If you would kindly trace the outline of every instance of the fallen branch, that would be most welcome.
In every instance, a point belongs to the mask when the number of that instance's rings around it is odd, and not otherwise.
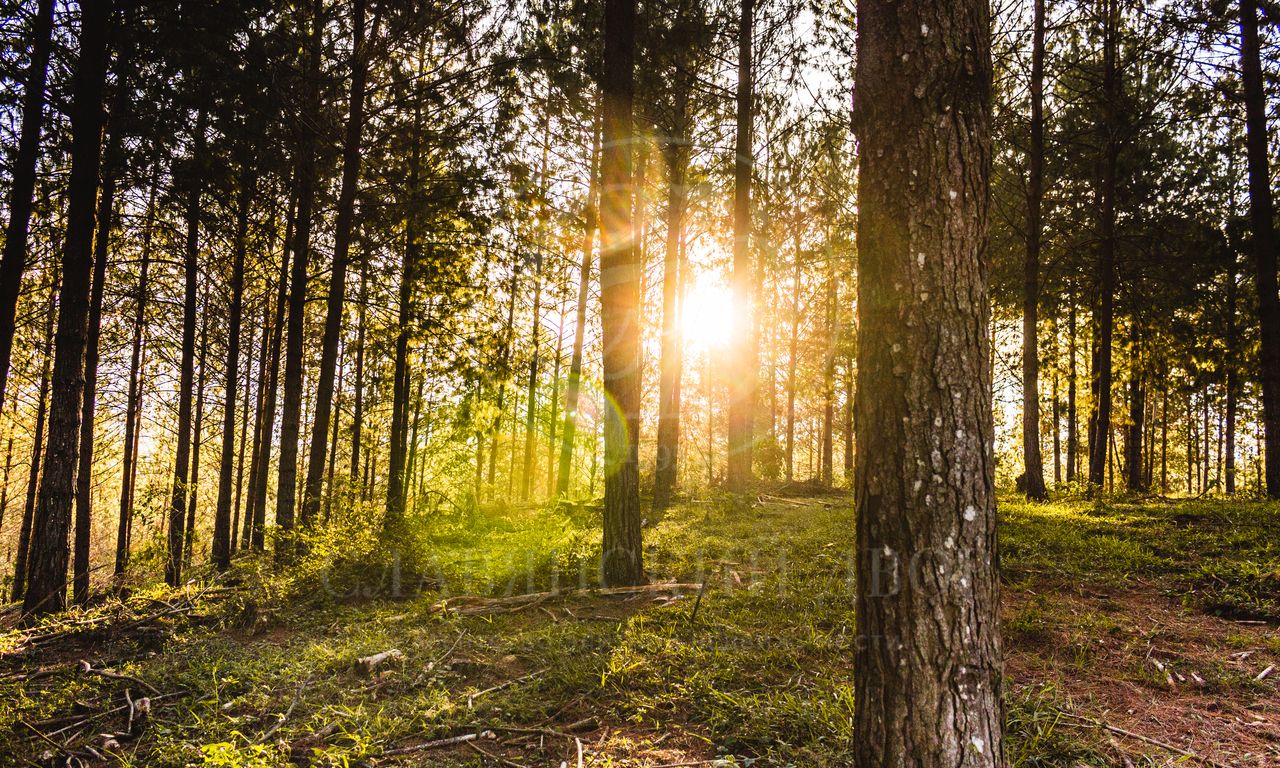
[[[469,695],[467,703],[468,708],[472,708],[475,699],[490,693],[496,692],[537,677],[547,672],[549,668],[545,668],[535,672],[516,678]]]
[[[112,672],[104,669],[93,668],[88,661],[81,659],[79,663],[83,672],[87,674],[93,674],[110,679],[127,681],[132,682],[151,691],[154,695],[160,695],[160,691],[150,684],[134,676]]]
[[[414,745],[387,750],[382,753],[383,757],[409,754],[444,747],[460,745],[473,741],[479,738],[492,739],[496,737],[492,730],[491,731],[474,732],[457,736],[434,740]]]
[[[1182,756],[1199,761],[1203,764],[1217,768],[1231,768],[1231,767],[1190,751],[1160,740],[1121,728],[1102,721],[1062,711],[1062,715],[1102,729],[1115,734],[1138,740]]]
[[[512,612],[536,606],[553,597],[568,597],[581,595],[602,597],[641,594],[655,592],[693,590],[701,585],[693,583],[663,582],[645,585],[607,588],[591,588],[549,591],[495,598],[485,598],[478,596],[460,596],[439,601],[432,606],[432,612],[452,612],[459,615]]]
[[[314,675],[307,678],[299,685],[289,706],[284,714],[280,716],[276,723],[259,737],[254,743],[260,744],[264,743],[281,728],[291,715],[297,705],[304,690],[310,683]]]

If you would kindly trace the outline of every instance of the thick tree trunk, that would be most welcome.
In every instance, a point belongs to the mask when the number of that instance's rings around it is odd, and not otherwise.
[[[754,0],[742,0],[738,33],[738,50],[733,227],[734,238],[732,283],[735,311],[732,358],[733,375],[729,381],[728,448],[726,484],[730,492],[740,493],[747,489],[753,478],[752,451],[757,369],[757,353],[753,329],[753,265],[750,248],[752,231],[751,210],[751,190],[753,167],[753,70],[752,56]]]
[[[240,192],[237,206],[228,325],[228,341],[226,357],[223,415],[223,429],[220,459],[218,488],[211,553],[214,566],[221,571],[229,568],[233,549],[234,525],[232,518],[233,467],[235,458],[235,420],[236,402],[239,395],[240,341],[244,299],[244,276],[249,214],[256,187],[255,162],[247,159],[242,166],[239,180]]]
[[[1002,732],[1002,670],[996,562],[993,426],[991,405],[987,234],[991,91],[990,32],[987,3],[980,0],[859,0],[856,126],[860,148],[858,242],[860,339],[857,396],[857,592],[853,766],[938,766],[998,768],[1005,765]]]
[[[576,436],[583,361],[583,352],[595,234],[598,216],[599,174],[598,168],[601,149],[601,120],[598,108],[594,129],[587,199],[584,208],[584,220],[573,348],[565,394],[565,407],[556,491],[556,497],[564,497],[570,490]],[[490,485],[493,480],[492,464],[494,457],[491,451],[490,460]]]
[[[314,116],[319,114],[321,103],[320,87],[322,50],[323,0],[313,0],[311,12],[311,33],[307,82],[306,103],[313,106],[313,116],[302,117],[298,165],[298,207],[294,235],[288,308],[277,494],[276,521],[282,535],[277,541],[275,554],[278,561],[291,560],[295,550],[293,536],[297,487],[299,443],[302,423],[304,329],[306,292],[313,209],[317,195],[317,122]]]
[[[143,339],[146,326],[146,315],[149,296],[149,274],[154,223],[156,195],[158,184],[153,180],[147,206],[146,222],[143,234],[141,261],[133,321],[124,445],[122,451],[122,473],[114,574],[118,577],[123,574],[128,564],[136,477],[136,460],[141,424]]]
[[[44,333],[42,373],[38,395],[37,408],[23,518],[21,523],[15,556],[11,600],[15,602],[24,599],[32,532],[44,448],[53,351],[53,340],[55,309],[55,295],[58,289],[56,277],[50,288],[50,296]]]
[[[0,257],[0,410],[3,410],[15,331],[16,311],[22,277],[25,270],[41,133],[43,128],[47,75],[51,51],[55,4],[54,0],[39,0],[30,31],[31,54],[24,82],[22,117],[18,146],[10,167],[9,217],[5,232],[3,253]]]
[[[1270,498],[1280,498],[1280,298],[1277,294],[1276,240],[1274,229],[1274,214],[1269,163],[1267,108],[1260,57],[1256,0],[1240,0],[1241,58],[1246,120],[1250,213],[1253,234],[1251,245],[1258,296],[1258,315],[1261,333],[1260,376],[1262,393],[1266,491]]]
[[[110,245],[113,208],[115,204],[117,161],[112,158],[118,136],[108,141],[107,157],[110,164],[103,179],[98,205],[94,263],[86,332],[84,387],[81,409],[80,451],[76,481],[74,541],[73,546],[73,600],[76,605],[86,605],[89,599],[93,472],[98,365],[101,322]]]
[[[81,7],[80,54],[72,87],[73,101],[71,112],[71,168],[67,189],[66,233],[63,248],[58,326],[52,376],[52,395],[49,412],[49,433],[33,528],[23,612],[28,615],[62,611],[65,607],[70,528],[75,474],[78,466],[87,315],[104,118],[103,99],[108,58],[109,29],[113,12],[111,0],[100,0]]]
[[[192,396],[195,371],[196,323],[198,292],[198,239],[200,222],[201,186],[201,173],[193,173],[187,182],[189,186],[186,205],[186,235],[184,247],[184,266],[185,286],[178,411],[177,442],[169,515],[167,543],[166,582],[171,586],[180,585],[184,559],[184,535],[191,443]],[[197,117],[193,134],[194,150],[192,157],[193,164],[203,161],[206,113],[202,110]]]
[[[336,214],[333,258],[318,376],[308,467],[300,522],[307,527],[313,526],[320,508],[334,393],[334,379],[345,304],[346,279],[359,181],[367,72],[367,56],[365,48],[365,0],[353,0],[353,44],[351,58],[350,104],[343,149],[343,169]]]
[[[1094,341],[1091,390],[1093,407],[1090,428],[1091,436],[1088,479],[1092,486],[1101,486],[1105,479],[1108,456],[1108,436],[1111,432],[1112,392],[1112,343],[1114,327],[1116,224],[1115,204],[1119,147],[1118,116],[1121,84],[1118,63],[1119,8],[1116,0],[1104,0],[1104,27],[1103,120],[1098,129],[1104,136],[1102,167],[1097,192],[1097,207],[1099,242],[1095,275],[1098,304],[1093,326]]]
[[[684,234],[684,221],[688,194],[686,179],[689,157],[688,94],[690,86],[686,77],[681,74],[674,98],[673,131],[665,146],[666,163],[668,170],[668,193],[665,250],[663,268],[663,310],[659,386],[659,401],[653,503],[653,509],[657,514],[668,509],[677,482],[680,427],[680,392],[683,362],[683,340],[681,334],[681,302],[680,289],[682,282],[681,245]]]
[[[639,415],[641,395],[639,311],[642,277],[632,230],[633,174],[632,163],[633,141],[634,59],[637,7],[636,0],[606,0],[604,15],[604,57],[602,77],[601,236],[601,264],[600,285],[603,363],[605,454],[605,494],[602,577],[610,587],[645,583],[641,538],[638,460]]]
[[[1023,306],[1023,451],[1026,493],[1029,499],[1047,500],[1040,441],[1038,330],[1039,281],[1041,241],[1041,209],[1043,193],[1044,125],[1043,111],[1045,39],[1045,0],[1035,0],[1032,68],[1030,84],[1031,101],[1030,146],[1028,151],[1027,238],[1024,263]]]

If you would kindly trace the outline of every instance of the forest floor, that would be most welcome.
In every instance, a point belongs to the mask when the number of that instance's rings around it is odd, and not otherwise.
[[[841,766],[852,735],[852,518],[847,495],[787,496],[777,492],[749,506],[722,500],[690,501],[646,528],[647,567],[656,583],[647,590],[611,592],[588,589],[598,522],[583,508],[510,509],[456,522],[432,534],[430,561],[391,560],[386,568],[336,560],[286,582],[265,563],[246,561],[220,582],[192,583],[180,591],[149,590],[35,627],[11,627],[0,634],[0,764],[276,766],[283,764],[465,766]],[[1002,502],[1000,520],[1010,759],[1013,766],[1280,766],[1280,507],[1263,503],[1149,500],[1142,503],[1066,501],[1042,505]],[[378,663],[359,659],[392,650]]]

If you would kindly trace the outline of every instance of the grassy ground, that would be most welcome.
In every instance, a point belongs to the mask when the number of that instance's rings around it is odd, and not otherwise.
[[[514,510],[437,526],[414,550],[431,556],[383,556],[376,567],[317,556],[301,576],[285,582],[265,563],[245,563],[224,582],[138,595],[59,622],[0,634],[0,764],[55,762],[73,753],[87,764],[269,766],[309,760],[318,765],[576,765],[606,766],[745,765],[838,766],[852,737],[852,515],[845,497],[765,498],[749,507],[714,500],[684,505],[645,530],[651,577],[688,586],[612,595],[576,589],[594,584],[595,521],[585,509]],[[1179,749],[1231,766],[1280,766],[1280,672],[1260,673],[1280,660],[1280,507],[1248,503],[1198,502],[1009,504],[1001,512],[1010,759],[1015,766],[1157,766],[1188,759]],[[400,652],[368,676],[353,669],[355,659],[393,649]],[[435,746],[428,742],[477,733],[476,740]],[[147,696],[149,712],[128,704]],[[519,597],[555,588],[561,594]]]

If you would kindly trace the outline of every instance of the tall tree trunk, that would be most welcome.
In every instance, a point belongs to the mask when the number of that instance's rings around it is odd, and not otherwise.
[[[844,444],[843,467],[845,480],[852,488],[854,477],[855,458],[854,443],[855,435],[854,406],[855,396],[853,356],[851,352],[846,361],[845,374],[844,433]]]
[[[365,47],[365,0],[353,0],[353,44],[351,56],[350,106],[343,147],[343,169],[336,215],[333,258],[322,343],[308,466],[300,523],[308,527],[313,525],[320,509],[327,445],[329,436],[338,348],[344,311],[347,272],[353,227],[355,202],[359,181],[367,72],[367,57]]]
[[[546,449],[546,458],[547,476],[546,491],[548,496],[554,493],[556,485],[556,455],[559,421],[560,388],[561,373],[564,355],[565,312],[567,307],[567,294],[561,293],[562,298],[558,309],[557,334],[551,381],[551,391],[549,399],[550,411],[548,422],[549,432]],[[556,284],[562,287],[568,270],[562,270]]]
[[[640,522],[638,439],[641,392],[639,311],[642,277],[632,229],[634,182],[632,163],[633,143],[634,58],[637,8],[636,0],[606,0],[604,14],[604,57],[601,82],[603,98],[601,172],[601,266],[600,281],[604,395],[608,404],[604,411],[605,453],[605,495],[602,576],[610,587],[645,583]]]
[[[51,284],[49,302],[44,333],[42,372],[38,396],[36,417],[24,510],[15,556],[11,600],[16,602],[23,599],[25,592],[32,532],[44,450],[53,350],[54,322],[58,281],[56,277]]]
[[[184,568],[189,568],[193,557],[195,538],[196,515],[199,487],[200,453],[203,441],[205,392],[207,368],[208,331],[208,297],[206,292],[205,303],[205,310],[202,314],[198,358],[198,377],[196,390],[195,416],[193,429],[192,458],[188,491],[186,519],[184,531]]]
[[[520,492],[520,501],[527,501],[530,495],[532,479],[535,470],[534,461],[534,450],[536,426],[537,387],[540,359],[542,273],[543,259],[542,243],[539,243],[534,262],[534,292],[532,326],[531,332],[532,352],[529,364],[526,394],[525,430]]]
[[[1108,436],[1111,432],[1112,389],[1112,344],[1114,325],[1116,222],[1115,204],[1119,147],[1118,116],[1121,84],[1118,63],[1119,10],[1117,0],[1104,0],[1103,83],[1103,119],[1098,129],[1104,136],[1102,168],[1097,193],[1099,244],[1095,275],[1098,298],[1097,313],[1094,320],[1094,340],[1092,382],[1092,407],[1089,479],[1090,485],[1101,486],[1104,482],[1108,456]]]
[[[281,256],[280,275],[278,280],[275,318],[270,338],[264,411],[260,426],[260,451],[254,462],[255,469],[250,489],[250,513],[245,524],[253,526],[244,538],[255,551],[263,552],[265,543],[266,500],[268,489],[274,428],[278,397],[280,366],[288,305],[288,289],[292,266],[290,256],[293,250],[299,206],[296,194],[290,204]]]
[[[654,513],[663,512],[669,507],[678,476],[680,424],[680,392],[683,362],[683,340],[681,336],[681,303],[680,288],[684,278],[681,253],[688,193],[686,180],[689,158],[688,94],[691,87],[686,73],[682,71],[677,74],[678,81],[674,98],[672,135],[664,146],[668,171],[668,193],[665,250],[663,268],[663,306],[656,457],[653,498]]]
[[[343,405],[345,362],[342,358],[345,354],[345,343],[339,355],[340,360],[337,375],[336,394],[333,414],[330,441],[328,452],[328,463],[326,485],[328,489],[325,498],[325,515],[324,519],[326,523],[330,520],[333,506],[335,490],[335,476],[341,413]]]
[[[548,210],[546,201],[549,193],[548,178],[548,166],[550,135],[550,84],[548,80],[548,93],[543,105],[542,141],[539,181],[540,214],[537,221],[538,230],[534,266],[534,289],[531,336],[532,344],[526,399],[526,416],[520,500],[527,501],[530,496],[536,461],[534,449],[535,445],[537,393],[540,359],[543,270],[547,239]]]
[[[728,457],[725,482],[730,492],[741,493],[752,483],[753,422],[756,390],[757,362],[753,324],[754,320],[752,287],[754,283],[751,250],[751,190],[753,167],[753,72],[752,55],[754,0],[742,0],[738,34],[738,44],[733,231],[734,236],[732,286],[737,314],[733,339],[733,375],[729,380]]]
[[[1240,0],[1241,58],[1246,114],[1246,138],[1248,161],[1250,215],[1253,233],[1251,244],[1258,298],[1258,315],[1261,333],[1260,376],[1262,391],[1266,492],[1270,498],[1280,498],[1280,298],[1277,294],[1276,240],[1269,160],[1267,106],[1259,48],[1257,0]]]
[[[1227,495],[1234,495],[1236,488],[1236,428],[1240,382],[1237,318],[1236,319],[1238,285],[1234,263],[1227,273],[1227,322],[1225,344],[1226,348],[1225,395],[1225,491]]]
[[[136,476],[136,460],[141,424],[143,342],[149,293],[149,274],[155,215],[155,206],[158,183],[153,179],[147,205],[143,235],[141,259],[133,323],[124,445],[122,451],[122,475],[114,574],[119,578],[128,566]]]
[[[987,224],[989,199],[991,79],[988,3],[979,0],[859,0],[857,99],[854,122],[860,145],[858,238],[860,339],[857,396],[857,581],[855,679],[853,766],[909,766],[1004,767],[1002,729],[1002,659],[998,614],[993,437],[990,373]]]
[[[220,571],[229,569],[233,547],[232,492],[235,451],[235,422],[236,400],[239,395],[240,339],[244,299],[244,275],[250,209],[256,188],[256,163],[247,157],[241,167],[234,239],[230,305],[228,311],[228,343],[226,352],[222,442],[220,455],[218,488],[211,553],[214,566]]]
[[[39,0],[30,31],[31,54],[24,82],[22,117],[18,146],[10,167],[9,217],[5,232],[3,253],[0,257],[0,410],[3,410],[15,328],[17,304],[26,261],[41,134],[43,128],[48,66],[51,54],[55,4],[54,0]]]
[[[823,484],[829,486],[833,483],[834,476],[835,374],[835,355],[837,343],[836,316],[837,291],[833,264],[828,263],[826,284],[826,315],[825,330],[827,335],[825,356],[823,368],[823,401],[821,455],[821,479]]]
[[[590,291],[590,278],[598,216],[599,174],[601,127],[600,107],[597,107],[589,174],[587,199],[585,204],[578,292],[575,319],[575,333],[571,361],[565,393],[565,411],[556,488],[556,497],[562,497],[569,492],[572,475],[572,463],[577,433],[578,407],[580,393],[587,308]],[[489,483],[493,482],[492,464],[495,452],[491,450]]]
[[[92,521],[92,501],[95,425],[101,321],[116,192],[116,175],[118,164],[114,149],[119,139],[117,130],[113,130],[106,152],[108,166],[104,175],[98,205],[94,263],[86,332],[84,384],[81,412],[79,460],[76,480],[74,541],[73,546],[73,600],[76,605],[88,605],[90,584],[90,552]]]
[[[48,439],[33,528],[23,612],[28,615],[62,611],[65,607],[69,540],[75,474],[78,464],[87,315],[104,118],[104,95],[108,56],[109,27],[113,13],[111,0],[100,0],[81,7],[80,54],[72,86],[71,131],[71,169],[67,189],[66,235],[64,240],[57,337],[53,367]]]
[[[192,173],[188,181],[186,208],[186,235],[184,247],[184,264],[185,286],[178,411],[177,443],[170,505],[167,544],[166,582],[171,586],[180,585],[183,566],[184,534],[191,442],[192,398],[194,377],[198,278],[198,240],[201,209],[202,173]],[[193,137],[194,151],[191,159],[193,166],[204,160],[206,114],[202,108],[197,117]]]
[[[238,535],[241,529],[241,523],[245,468],[245,454],[251,439],[249,432],[249,389],[253,383],[254,353],[256,346],[256,331],[251,327],[249,336],[243,374],[245,391],[240,401],[241,412],[239,428],[238,455],[235,461],[236,469],[233,512],[230,529],[230,547],[229,556],[239,548]],[[261,377],[256,391],[261,392]],[[264,323],[263,327],[264,333],[268,325]],[[261,403],[260,393],[257,402]]]
[[[10,477],[12,466],[14,438],[13,433],[14,420],[10,419],[5,457],[5,462],[2,481],[0,481],[0,531],[3,531],[3,521],[7,514],[7,506],[9,494]]]
[[[1054,325],[1053,348],[1054,366],[1052,376],[1052,412],[1053,432],[1052,436],[1053,452],[1054,478],[1055,485],[1060,485],[1062,481],[1061,409],[1060,386],[1059,344],[1057,323],[1055,319]]]
[[[419,237],[412,215],[407,226],[399,293],[398,330],[395,345],[391,438],[384,528],[390,532],[400,525],[406,510],[408,479],[405,472],[406,467],[407,417],[409,394],[408,346],[411,329],[411,307],[415,267],[421,256]],[[415,141],[413,167],[411,171],[410,187],[414,196],[417,191],[419,151]]]
[[[354,378],[354,391],[353,414],[351,433],[351,446],[350,483],[353,488],[359,485],[359,473],[364,413],[364,369],[366,322],[368,299],[368,266],[367,259],[360,263],[360,283],[357,316],[358,327],[357,331]]]
[[[1068,381],[1067,422],[1067,439],[1066,476],[1069,483],[1075,482],[1078,478],[1078,453],[1079,449],[1077,407],[1077,313],[1074,295],[1069,295],[1068,334],[1068,360],[1067,377]]]
[[[488,482],[491,489],[495,489],[496,463],[498,451],[498,438],[504,416],[504,404],[507,386],[507,381],[510,377],[516,300],[518,287],[521,261],[517,254],[513,264],[508,293],[508,312],[504,328],[500,369],[502,378],[499,383],[496,405],[496,413],[491,430],[491,447],[489,459]],[[513,414],[511,457],[512,457],[511,471],[508,478],[508,496],[510,496],[512,484],[514,480],[514,429],[515,415]]]
[[[1027,238],[1024,263],[1023,306],[1023,451],[1026,495],[1031,499],[1042,501],[1047,499],[1040,442],[1038,331],[1039,280],[1041,241],[1041,210],[1043,194],[1044,122],[1043,110],[1045,39],[1045,0],[1035,0],[1032,67],[1030,85],[1031,101],[1030,146],[1028,153]]]
[[[300,119],[302,137],[300,143],[298,165],[298,211],[296,216],[288,307],[277,495],[276,520],[282,535],[277,541],[275,554],[278,561],[289,561],[294,553],[295,502],[297,489],[299,443],[302,424],[303,366],[305,306],[313,208],[317,194],[317,122],[314,116],[319,114],[321,105],[320,85],[323,42],[323,0],[313,0],[311,12],[311,30],[306,101],[313,109],[312,116]]]
[[[801,320],[800,285],[801,281],[801,259],[802,255],[799,226],[793,229],[794,253],[792,291],[792,307],[787,380],[786,386],[787,396],[787,411],[785,465],[785,478],[787,482],[792,482],[794,474],[798,351],[799,335]]]
[[[1125,472],[1128,491],[1141,491],[1144,485],[1142,464],[1143,450],[1143,436],[1145,424],[1145,403],[1146,395],[1142,369],[1140,331],[1136,320],[1131,320],[1129,401],[1129,415],[1125,445]]]

